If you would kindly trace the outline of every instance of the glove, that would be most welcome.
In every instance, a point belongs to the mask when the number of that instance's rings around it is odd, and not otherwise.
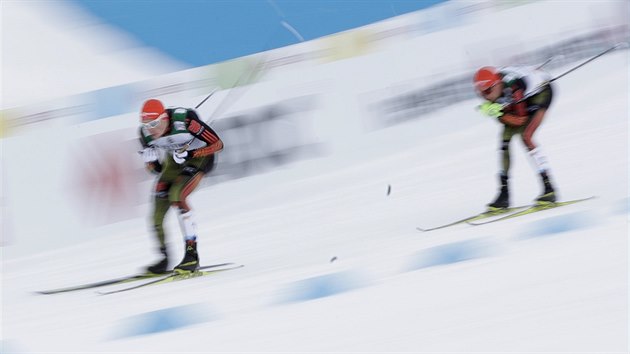
[[[143,160],[145,163],[149,163],[153,162],[158,161],[158,152],[155,148],[151,147],[148,147],[141,151]]]
[[[173,159],[177,164],[181,164],[188,160],[190,157],[190,156],[187,151],[186,150],[182,152],[177,151],[173,151]]]
[[[494,118],[498,118],[502,116],[503,114],[503,108],[502,104],[489,102],[485,102],[479,106],[479,111],[488,116]]]

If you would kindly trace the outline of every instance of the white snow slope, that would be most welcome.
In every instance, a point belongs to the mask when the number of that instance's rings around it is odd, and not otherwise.
[[[594,200],[485,226],[462,225],[423,234],[415,229],[448,222],[482,210],[496,193],[498,123],[474,114],[475,100],[444,109],[427,118],[374,133],[375,142],[415,133],[427,137],[411,149],[309,178],[290,182],[292,169],[317,167],[320,161],[303,162],[288,169],[203,189],[191,197],[199,218],[201,263],[237,262],[244,268],[207,277],[103,296],[89,290],[49,296],[37,295],[32,292],[128,275],[154,260],[154,245],[144,225],[104,238],[45,253],[4,261],[2,276],[2,344],[4,353],[257,352],[628,352],[628,51],[622,51],[604,57],[558,80],[554,104],[536,137],[548,155],[561,200],[597,196]],[[530,202],[540,191],[539,180],[527,160],[520,140],[513,142],[512,201],[514,205]],[[183,248],[173,219],[169,227],[172,253],[179,259]]]

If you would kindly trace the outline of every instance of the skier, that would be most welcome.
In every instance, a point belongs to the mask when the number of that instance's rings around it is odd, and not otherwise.
[[[197,236],[193,213],[186,199],[197,186],[202,178],[214,168],[215,154],[223,149],[223,143],[214,130],[202,121],[193,109],[181,108],[164,108],[162,102],[156,99],[149,99],[142,106],[141,115],[140,140],[143,147],[142,156],[147,169],[151,172],[159,175],[154,192],[153,228],[159,243],[162,260],[146,268],[149,273],[162,274],[167,272],[169,262],[163,224],[166,213],[172,205],[177,209],[177,217],[184,237],[185,247],[185,254],[181,262],[173,268],[176,273],[195,272],[199,267],[199,257],[197,251]]]
[[[540,175],[544,189],[542,193],[536,200],[537,204],[554,203],[556,199],[555,191],[549,177],[549,167],[547,159],[533,140],[533,136],[543,120],[552,100],[552,88],[549,82],[550,75],[542,71],[525,67],[506,67],[499,70],[493,67],[483,67],[474,74],[474,84],[477,91],[486,101],[480,106],[480,110],[483,114],[497,119],[503,126],[501,137],[501,151],[500,192],[496,199],[488,205],[490,211],[498,211],[509,207],[509,199],[508,176],[510,165],[510,157],[509,144],[514,135],[520,134],[523,142]]]

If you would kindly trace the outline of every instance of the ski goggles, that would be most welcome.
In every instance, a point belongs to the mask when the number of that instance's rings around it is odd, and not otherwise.
[[[148,129],[153,129],[157,128],[160,124],[161,123],[161,119],[159,116],[157,119],[144,123],[142,125]]]
[[[148,129],[154,129],[158,127],[163,119],[167,117],[168,117],[166,113],[167,112],[165,112],[161,114],[155,119],[142,124],[142,125]]]
[[[484,89],[480,88],[477,89],[477,91],[480,95],[484,97],[490,94],[495,86],[496,86],[496,84]]]

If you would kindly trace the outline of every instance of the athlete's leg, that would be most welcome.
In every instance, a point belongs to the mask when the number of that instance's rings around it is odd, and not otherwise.
[[[194,221],[192,209],[188,203],[187,198],[197,187],[205,174],[211,171],[214,165],[214,156],[209,157],[197,158],[190,161],[182,168],[180,173],[177,177],[171,188],[169,195],[169,203],[178,208],[178,218],[183,235],[185,240],[196,240],[196,226]]]
[[[146,269],[150,272],[159,274],[167,272],[168,267],[168,255],[166,243],[166,237],[164,227],[164,219],[170,207],[169,192],[173,181],[177,175],[177,170],[170,165],[167,160],[163,166],[163,170],[156,184],[153,197],[154,203],[152,214],[152,225],[154,234],[160,246],[159,250],[163,256],[161,260]]]
[[[164,228],[163,224],[164,222],[165,216],[168,211],[170,204],[168,196],[168,192],[170,184],[166,182],[158,181],[156,187],[154,199],[153,220],[153,227],[155,235],[157,238],[161,248],[166,248],[166,240]]]
[[[530,106],[536,108],[531,117],[522,134],[523,143],[529,151],[529,155],[535,166],[540,176],[544,189],[542,194],[536,200],[543,202],[555,202],[556,198],[555,192],[549,178],[549,171],[550,169],[547,157],[542,150],[533,140],[533,136],[543,121],[545,117],[552,100],[552,87],[548,87],[540,93],[531,98]]]
[[[171,190],[175,181],[179,174],[179,169],[177,165],[169,159],[166,159],[164,163],[162,172],[156,184],[154,194],[153,225],[156,237],[157,237],[161,247],[166,247],[166,238],[164,228],[163,226],[164,220],[170,206],[170,200]]]
[[[504,126],[503,132],[501,136],[500,148],[499,152],[500,156],[500,175],[508,177],[511,164],[510,157],[510,143],[513,136],[518,133],[518,128],[513,127],[509,126]]]
[[[171,188],[171,192],[169,196],[169,200],[170,204],[178,209],[178,218],[183,235],[185,240],[196,240],[196,227],[193,216],[193,212],[187,200],[187,198],[198,185],[204,175],[203,172],[199,171],[194,166],[186,166]]]
[[[499,174],[500,190],[498,195],[494,201],[487,206],[491,209],[501,209],[509,207],[509,196],[508,175],[510,167],[510,142],[512,138],[518,131],[518,129],[510,126],[505,126],[501,135],[500,150],[499,149],[500,158],[500,172]]]
[[[187,198],[195,189],[199,184],[204,175],[213,168],[214,156],[198,158],[188,161],[177,178],[170,191],[169,202],[178,208],[178,218],[179,222],[185,242],[185,254],[180,264],[175,267],[175,270],[179,272],[188,272],[195,271],[199,266],[199,257],[197,251],[197,231],[192,209],[188,203]]]

